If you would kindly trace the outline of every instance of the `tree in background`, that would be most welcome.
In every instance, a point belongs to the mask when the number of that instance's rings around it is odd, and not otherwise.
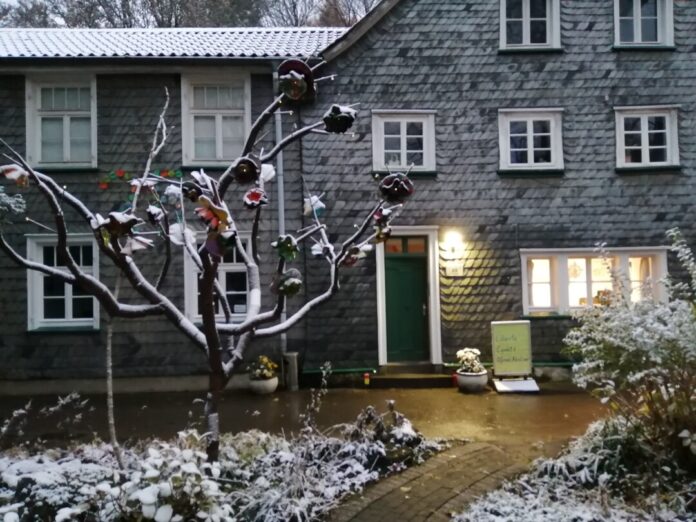
[[[266,188],[276,174],[271,162],[290,144],[311,133],[342,134],[351,128],[357,113],[354,109],[333,104],[321,120],[296,130],[275,143],[270,150],[259,149],[258,141],[277,110],[313,99],[316,92],[314,72],[304,61],[290,60],[278,66],[281,94],[263,111],[249,131],[240,156],[216,179],[199,170],[175,180],[150,167],[166,143],[168,130],[165,120],[169,97],[159,119],[142,176],[132,180],[133,198],[121,209],[102,216],[50,176],[36,171],[14,150],[8,156],[14,163],[0,168],[0,176],[23,187],[32,184],[42,196],[53,216],[57,258],[56,267],[27,258],[8,242],[2,232],[13,215],[24,212],[22,196],[0,192],[0,249],[21,267],[43,273],[61,283],[76,286],[84,294],[94,296],[110,317],[132,318],[163,317],[205,355],[208,363],[209,383],[205,405],[208,456],[210,461],[218,460],[219,445],[218,405],[223,391],[252,341],[283,334],[303,319],[313,309],[329,300],[339,289],[339,272],[357,263],[371,251],[375,242],[385,241],[391,233],[390,223],[414,189],[412,183],[405,173],[392,173],[383,178],[351,235],[340,243],[330,240],[329,227],[323,220],[325,206],[318,195],[322,187],[302,179],[305,201],[304,213],[312,223],[293,234],[284,234],[271,244],[277,255],[266,256],[267,270],[261,270],[259,224],[269,198]],[[101,254],[131,288],[132,295],[125,300],[107,287],[101,279],[84,270],[74,258],[68,242],[76,227],[67,227],[66,210],[77,216],[92,233]],[[181,278],[171,284],[167,281],[173,249],[180,248],[192,260],[198,281],[199,305],[202,327],[190,320],[169,297],[171,290],[179,290]],[[246,267],[248,294],[245,316],[241,322],[232,322],[232,308],[220,281],[219,266],[226,254],[234,252]],[[315,258],[325,260],[325,289],[285,315],[287,300],[297,296],[303,286],[301,271],[288,267],[299,255],[302,244]],[[152,281],[143,274],[139,261],[153,262],[155,242],[159,248],[161,265]],[[235,219],[247,213],[251,222],[250,250],[239,235]],[[262,307],[262,274],[273,274],[272,281],[264,282],[274,295],[272,304]],[[232,186],[239,186],[244,196],[234,200],[240,210],[233,213],[228,206]],[[206,239],[199,245],[190,222],[206,228]]]
[[[378,0],[324,0],[320,6],[316,21],[319,26],[333,27],[336,26],[344,26],[349,27],[356,23],[380,1]]]

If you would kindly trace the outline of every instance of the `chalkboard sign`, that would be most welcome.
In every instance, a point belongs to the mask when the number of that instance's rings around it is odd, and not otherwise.
[[[495,376],[526,376],[532,374],[531,334],[529,321],[497,321],[491,323],[492,337],[492,351]]]

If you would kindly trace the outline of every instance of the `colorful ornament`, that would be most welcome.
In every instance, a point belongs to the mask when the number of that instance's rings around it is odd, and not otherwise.
[[[357,111],[351,108],[334,104],[323,116],[323,120],[326,132],[335,133],[344,133],[349,129],[350,129],[357,115]]]
[[[379,225],[374,227],[375,231],[375,243],[382,243],[387,241],[391,235],[392,230],[390,226],[381,226]]]
[[[275,276],[271,284],[271,291],[275,294],[279,294],[288,297],[296,295],[302,287],[302,279],[299,270],[291,268],[279,276]]]
[[[258,188],[253,188],[247,191],[244,196],[243,201],[244,206],[249,209],[255,209],[261,206],[268,204],[268,197],[266,193],[263,189],[256,187]]]
[[[183,196],[190,200],[192,202],[197,202],[199,198],[202,194],[202,190],[200,186],[195,183],[191,181],[187,181],[182,184],[181,189]]]
[[[271,244],[273,248],[277,249],[279,256],[287,261],[292,261],[299,255],[299,248],[296,239],[291,235],[281,235],[278,239]]]
[[[237,182],[241,184],[248,184],[258,180],[262,169],[260,161],[258,157],[250,153],[249,155],[239,158],[233,172],[234,172],[234,177]]]
[[[315,97],[316,92],[313,73],[311,69],[305,62],[296,59],[293,59],[282,62],[278,69],[278,74],[280,91],[289,99],[296,102],[301,101],[309,101]]]
[[[147,216],[149,221],[152,225],[156,225],[161,222],[164,217],[164,211],[159,207],[153,205],[149,205],[146,211]]]
[[[414,187],[412,182],[405,173],[398,172],[387,175],[379,184],[379,189],[382,196],[388,201],[392,203],[400,203],[404,201],[414,193]]]
[[[153,242],[151,239],[145,238],[141,236],[133,235],[135,236],[128,237],[125,244],[121,249],[121,253],[132,256],[134,252],[147,249],[153,246]]]
[[[310,216],[316,213],[317,217],[321,217],[324,213],[326,206],[320,199],[323,195],[322,194],[318,196],[314,195],[308,198],[304,198],[304,208],[303,212],[305,216]]]
[[[28,179],[29,175],[28,172],[18,165],[15,164],[0,166],[0,174],[5,176],[9,180],[14,181],[18,187],[26,187],[28,184]]]
[[[231,221],[229,214],[225,208],[214,204],[207,196],[200,196],[197,201],[202,206],[195,209],[195,213],[204,221],[210,230],[220,233],[228,229]]]

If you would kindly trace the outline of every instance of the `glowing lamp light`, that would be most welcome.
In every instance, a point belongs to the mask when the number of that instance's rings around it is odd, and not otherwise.
[[[443,247],[443,257],[450,259],[460,259],[464,257],[465,248],[462,235],[461,233],[455,230],[451,230],[445,233],[442,249]]]

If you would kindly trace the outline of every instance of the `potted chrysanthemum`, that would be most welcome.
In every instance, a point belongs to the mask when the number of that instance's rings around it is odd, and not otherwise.
[[[276,371],[278,369],[278,365],[265,355],[261,355],[248,366],[249,377],[250,381],[250,389],[257,394],[266,394],[273,393],[276,389],[278,385],[278,379]]]
[[[480,350],[473,348],[464,348],[456,352],[456,356],[460,365],[456,372],[457,381],[460,391],[471,392],[480,391],[484,389],[488,381],[488,373],[480,361]]]

